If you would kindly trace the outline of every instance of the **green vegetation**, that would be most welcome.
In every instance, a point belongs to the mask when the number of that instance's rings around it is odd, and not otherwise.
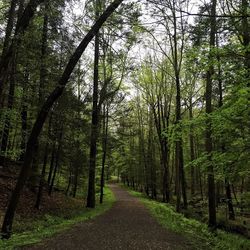
[[[176,213],[171,205],[164,203],[151,200],[147,198],[141,193],[134,191],[128,191],[134,196],[138,197],[146,206],[149,210],[152,215],[156,218],[158,222],[166,228],[176,233],[180,233],[188,238],[194,244],[194,248],[200,249],[202,243],[202,249],[214,249],[227,250],[246,249],[250,249],[250,241],[244,237],[232,234],[219,230],[217,230],[216,235],[208,230],[207,225],[198,221],[193,219],[189,219],[185,218],[183,214]]]
[[[22,233],[14,234],[10,240],[0,240],[0,249],[14,249],[14,248],[37,243],[41,242],[43,239],[54,236],[56,234],[64,230],[68,229],[77,223],[91,219],[103,213],[112,207],[115,200],[113,193],[106,187],[104,191],[105,197],[104,204],[97,204],[96,208],[94,209],[85,208],[81,210],[69,211],[65,214],[51,215],[45,214],[42,219],[38,221],[34,221],[29,223],[25,222],[25,227],[30,229]],[[14,227],[17,227],[15,231],[19,231],[18,228],[21,227],[23,228],[24,224],[20,224],[18,225],[14,225]]]

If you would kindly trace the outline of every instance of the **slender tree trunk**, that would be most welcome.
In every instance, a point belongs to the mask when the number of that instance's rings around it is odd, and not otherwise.
[[[183,200],[183,208],[187,210],[187,206],[186,185],[184,168],[183,149],[181,121],[182,120],[181,113],[181,96],[180,73],[180,65],[178,53],[178,48],[177,25],[177,19],[175,10],[173,9],[173,23],[174,27],[173,44],[173,63],[175,75],[176,95],[176,124],[177,128],[178,136],[176,143],[176,168],[176,172],[177,178],[179,178],[176,185],[177,189],[177,198],[176,211],[179,212],[180,210],[181,194],[182,192]],[[173,1],[173,8],[174,8],[175,1]]]
[[[48,35],[48,1],[46,0],[45,1],[43,21],[42,37],[41,42],[41,55],[40,74],[40,80],[38,98],[38,111],[39,113],[39,108],[44,101],[44,97],[45,93],[44,94],[44,89],[46,82],[47,72],[46,65],[47,51],[48,43],[47,39]],[[40,144],[38,139],[36,145],[34,145],[34,150],[35,148],[34,155],[32,165],[32,171],[30,179],[31,189],[35,191],[34,187],[36,187],[38,183],[39,167],[39,149],[41,145]]]
[[[41,102],[42,104],[44,100],[46,79],[47,75],[47,62],[46,64],[47,57],[48,39],[48,23],[49,19],[48,14],[49,9],[48,8],[48,0],[45,0],[44,14],[43,21],[43,26],[41,44],[41,56],[40,75],[39,94],[39,99],[38,97],[39,105],[37,106],[41,106]]]
[[[95,40],[95,57],[94,80],[93,101],[92,122],[91,132],[90,147],[90,152],[89,173],[89,181],[88,192],[87,203],[87,207],[94,208],[95,206],[95,176],[96,164],[97,146],[96,146],[98,135],[98,125],[99,121],[98,108],[98,83],[99,79],[98,75],[99,59],[99,34],[97,34]]]
[[[53,174],[51,180],[51,182],[49,188],[48,195],[51,196],[53,189],[56,176],[58,168],[59,158],[60,153],[59,150],[59,145],[56,153],[55,162],[55,166],[53,170]]]
[[[74,181],[73,192],[72,196],[75,198],[77,193],[78,181],[79,170],[79,166],[77,166],[79,165],[75,166],[74,175]]]
[[[40,208],[40,204],[42,199],[43,188],[45,183],[45,179],[46,169],[48,157],[49,143],[48,141],[51,133],[50,134],[52,120],[52,116],[51,114],[49,121],[48,132],[48,136],[47,141],[45,147],[44,157],[42,171],[41,173],[39,186],[38,190],[37,197],[35,205],[35,208],[39,209]]]
[[[202,176],[200,170],[198,170],[199,177],[199,181],[200,191],[201,199],[204,200],[203,189],[202,180]]]
[[[210,115],[212,112],[212,88],[213,82],[212,78],[214,73],[214,68],[211,62],[212,58],[212,51],[215,46],[216,26],[216,7],[217,3],[216,0],[212,0],[212,5],[210,21],[210,51],[209,60],[210,64],[209,69],[207,72],[206,91],[206,112],[207,116],[206,129],[206,135],[205,146],[207,154],[208,166],[208,189],[209,211],[209,220],[208,224],[211,229],[216,229],[216,202],[214,176],[214,172],[212,160],[212,152],[213,148],[212,137],[212,127]]]
[[[103,201],[103,197],[104,191],[103,193],[105,181],[105,168],[106,158],[107,150],[108,132],[108,123],[109,111],[108,104],[107,102],[107,107],[104,106],[103,111],[104,109],[103,126],[103,150],[102,163],[101,176],[101,180],[100,187],[101,185],[100,196],[100,202],[102,205]],[[106,113],[105,111],[106,109]],[[118,177],[119,179],[119,176]]]
[[[163,173],[162,189],[163,201],[169,202],[170,196],[169,191],[169,176],[168,157],[167,153],[168,153],[166,141],[166,139],[162,137],[162,123],[160,105],[160,100],[158,100],[157,103],[157,112],[154,105],[151,105],[152,111],[154,116],[155,126],[157,130],[157,133],[159,141],[161,153],[161,162]]]
[[[22,89],[22,102],[21,107],[22,105],[21,116],[21,124],[22,122],[21,131],[21,150],[20,161],[24,161],[24,156],[26,148],[27,138],[27,121],[28,115],[27,98],[26,93],[27,89],[26,88],[28,83],[29,77],[28,72],[26,72],[25,75],[23,84]]]
[[[99,68],[100,46],[100,36],[99,31],[98,31],[95,37],[95,44],[94,67],[94,74],[93,93],[93,97],[92,118],[91,135],[90,142],[90,146],[89,169],[88,191],[87,202],[87,207],[94,208],[95,206],[95,176],[96,166],[97,144],[99,128],[98,127],[99,123],[99,119],[98,100],[98,96]],[[101,1],[97,0],[95,2],[96,19],[98,19],[100,11],[99,9],[100,7],[100,2]]]
[[[176,211],[179,212],[180,210],[181,194],[182,192],[183,200],[183,208],[187,210],[187,202],[186,189],[185,174],[184,170],[183,149],[182,137],[181,132],[182,132],[181,125],[181,106],[180,85],[180,81],[179,76],[180,75],[176,74],[176,88],[177,92],[176,97],[176,124],[179,135],[176,142],[176,174],[177,182],[176,184],[177,196]]]
[[[156,189],[156,171],[155,167],[154,150],[153,131],[153,116],[151,107],[149,107],[149,120],[148,139],[148,147],[147,151],[148,159],[148,164],[150,167],[150,176],[149,183],[151,191],[151,197],[152,199],[156,199],[157,194]]]
[[[56,176],[59,164],[60,155],[61,151],[62,142],[63,134],[63,128],[62,126],[61,131],[59,137],[57,150],[56,153],[55,161],[55,165],[51,181],[49,188],[49,193],[48,191],[49,196],[51,196],[53,189]]]
[[[181,208],[181,190],[180,177],[179,160],[177,156],[179,155],[179,148],[176,143],[175,156],[175,162],[176,166],[175,173],[176,174],[175,183],[176,200],[176,212],[180,212]]]
[[[70,166],[70,171],[69,175],[67,188],[66,191],[66,196],[70,195],[69,194],[69,192],[71,184],[72,178],[72,173],[71,168]]]
[[[37,196],[35,206],[36,209],[39,209],[40,207],[40,205],[42,198],[43,187],[45,182],[44,180],[46,171],[47,160],[48,156],[48,142],[47,142],[45,147],[44,158],[42,170],[40,178],[40,180]]]
[[[232,199],[232,197],[230,183],[227,177],[225,177],[225,188],[227,200],[228,209],[229,213],[229,219],[231,220],[235,220],[235,214]],[[223,105],[223,88],[222,84],[221,67],[221,61],[219,53],[217,53],[218,71],[218,80],[219,98],[219,107],[220,109]],[[222,143],[221,148],[222,153],[225,152],[225,145],[226,144]],[[218,39],[215,40],[217,40],[216,43],[217,49],[218,47]],[[225,173],[226,175],[228,174],[226,173]]]
[[[47,179],[48,186],[50,186],[52,175],[54,167],[55,155],[56,151],[55,153],[56,149],[55,150],[56,146],[55,141],[53,144],[52,150],[50,163],[50,167],[48,177],[48,181]]]
[[[15,87],[16,83],[15,82],[16,66],[15,59],[12,63],[11,67],[11,71],[9,77],[9,87],[8,100],[7,109],[8,107],[8,112],[11,112],[13,108],[14,101]],[[2,154],[6,152],[9,138],[9,133],[11,128],[10,113],[6,115],[4,127],[2,140],[1,147]]]
[[[247,86],[250,87],[250,47],[250,33],[249,14],[249,0],[241,0],[242,2],[242,12],[243,16],[242,21],[242,32],[243,44],[245,48],[245,58],[244,62],[246,71],[246,78],[244,79],[247,79]]]
[[[225,180],[225,184],[226,192],[227,202],[229,214],[229,219],[231,220],[235,220],[235,215],[232,201],[232,197],[230,184],[227,178]]]
[[[190,133],[189,137],[190,145],[190,160],[191,162],[195,160],[195,155],[194,142],[193,129],[193,125],[191,125],[190,128]],[[191,166],[191,196],[194,196],[195,192],[195,170],[193,164]],[[193,115],[192,99],[191,97],[189,104],[190,105],[189,110],[189,118],[192,123]]]

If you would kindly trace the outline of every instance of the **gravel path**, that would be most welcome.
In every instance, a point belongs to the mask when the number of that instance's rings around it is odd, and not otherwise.
[[[36,249],[43,250],[47,249],[68,250],[78,250],[76,249],[90,250],[94,249],[99,250],[105,249],[112,250],[120,249],[125,250],[144,250],[153,249],[157,250],[164,249],[192,249],[187,240],[181,236],[168,231],[158,224],[141,202],[137,198],[133,197],[126,191],[116,185],[110,185],[110,187],[114,193],[117,200],[113,207],[104,214],[99,216],[92,220],[78,224],[71,229],[54,237],[38,245],[24,249]]]

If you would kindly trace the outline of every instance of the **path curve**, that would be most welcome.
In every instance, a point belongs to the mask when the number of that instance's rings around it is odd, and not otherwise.
[[[78,224],[72,228],[50,239],[45,241],[38,245],[29,247],[24,249],[43,250],[47,249],[52,250],[76,250],[80,249],[87,250],[116,250],[120,249],[125,250],[165,250],[169,249],[173,250],[180,249],[192,249],[184,237],[167,230],[157,223],[155,219],[150,215],[148,210],[139,200],[139,199],[130,195],[127,191],[116,185],[109,185],[117,200],[111,209],[105,213],[91,220],[84,222]]]

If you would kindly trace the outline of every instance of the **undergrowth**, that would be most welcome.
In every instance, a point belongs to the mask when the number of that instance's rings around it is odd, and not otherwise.
[[[176,213],[173,207],[165,203],[160,202],[152,200],[146,197],[141,193],[129,190],[129,192],[134,196],[138,197],[144,203],[151,213],[157,220],[163,226],[171,231],[181,234],[191,241],[195,249],[202,249],[225,250],[236,250],[240,249],[249,250],[250,248],[250,241],[242,236],[229,233],[219,230],[217,230],[216,234],[209,231],[207,225],[196,220],[192,219],[185,218],[183,214]]]
[[[84,208],[84,206],[81,211],[76,211],[74,212],[70,211],[68,215],[64,213],[57,215],[45,214],[43,217],[36,221],[34,221],[27,226],[23,225],[28,230],[24,232],[20,233],[14,233],[9,240],[0,240],[0,249],[8,250],[15,249],[22,246],[29,245],[41,242],[43,239],[48,238],[62,231],[71,227],[75,224],[81,222],[91,219],[103,213],[112,207],[115,200],[114,196],[110,189],[105,188],[104,192],[105,196],[103,205],[102,203],[101,206],[98,202],[95,209]],[[20,227],[21,225],[17,226]]]

